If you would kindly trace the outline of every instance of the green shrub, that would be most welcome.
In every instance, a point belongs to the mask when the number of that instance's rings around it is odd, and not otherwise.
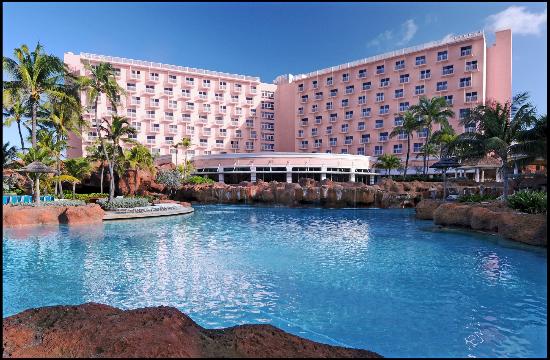
[[[201,176],[193,176],[186,178],[184,181],[185,184],[211,184],[215,183],[215,181],[209,178]]]
[[[108,201],[108,199],[99,199],[98,204],[105,210],[111,210],[132,208],[149,206],[150,204],[148,199],[143,197],[127,197],[123,198],[116,198],[111,202]]]
[[[543,213],[547,213],[547,193],[543,191],[522,190],[508,197],[508,203],[509,207],[522,212],[534,214]]]
[[[107,198],[109,195],[105,193],[100,193],[80,194],[76,194],[73,196],[74,195],[72,193],[68,194],[64,194],[65,199],[71,199],[80,200],[88,202],[93,198]]]
[[[157,174],[156,178],[156,182],[160,184],[165,185],[167,189],[171,192],[176,189],[177,189],[181,186],[183,174],[175,169],[171,169],[167,170],[160,170]]]
[[[497,195],[487,194],[482,195],[480,194],[470,194],[468,195],[463,195],[458,198],[459,203],[460,202],[465,202],[474,203],[486,201],[496,200],[498,197]]]
[[[430,179],[428,175],[407,175],[404,179],[402,175],[394,175],[392,178],[393,181],[400,182],[420,181],[427,182],[442,182],[443,180],[441,175],[437,174],[432,177]]]
[[[21,206],[38,207],[51,206],[55,207],[74,206],[83,206],[87,204],[83,201],[79,200],[57,200],[55,201],[43,201],[39,203],[21,203],[11,204],[14,206]]]

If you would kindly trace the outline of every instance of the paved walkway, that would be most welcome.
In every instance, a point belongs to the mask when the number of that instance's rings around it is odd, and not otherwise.
[[[129,209],[122,209],[114,211],[106,211],[103,220],[108,220],[127,219],[140,218],[155,217],[188,214],[194,212],[194,208],[175,204],[158,204],[153,206],[141,207]]]

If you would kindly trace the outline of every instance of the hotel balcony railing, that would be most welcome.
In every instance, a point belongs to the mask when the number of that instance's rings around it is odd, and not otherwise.
[[[231,91],[235,93],[241,93],[242,91],[242,87],[232,87]]]
[[[231,144],[231,148],[234,149],[239,149],[239,144]]]
[[[149,107],[158,108],[160,107],[160,102],[149,102]]]
[[[139,74],[132,74],[131,73],[130,78],[133,79],[139,80],[141,77],[141,75]]]
[[[218,120],[220,119],[216,120],[215,119],[215,124],[218,125],[223,125],[225,124],[225,120],[224,119]]]
[[[380,136],[379,138],[379,142],[384,142],[388,141],[388,136]]]
[[[227,133],[219,132],[217,132],[216,135],[216,137],[223,138],[225,138],[227,135]]]
[[[344,120],[348,121],[353,120],[353,115],[346,115],[344,118]]]
[[[309,122],[307,121],[302,121],[299,123],[301,124],[299,125],[304,127],[309,125]]]
[[[360,71],[358,74],[358,77],[356,78],[360,79],[365,78],[367,77],[367,73],[365,72],[361,73]]]
[[[400,78],[399,84],[400,83],[401,84],[406,84],[410,82],[410,78],[408,77],[404,78]]]
[[[252,145],[246,145],[245,150],[254,150],[254,146]]]
[[[447,91],[448,87],[446,86],[437,86],[436,91],[440,92],[445,91]]]
[[[257,89],[255,88],[249,88],[248,93],[251,94],[257,94]]]
[[[332,147],[333,147],[337,146],[337,142],[333,141],[332,141],[328,144]]]
[[[404,70],[405,69],[405,65],[403,64],[399,64],[401,65],[396,65],[394,68],[395,72],[396,71]]]
[[[344,141],[344,145],[352,145],[353,141],[353,139],[345,139]]]
[[[420,76],[420,80],[427,80],[431,78],[431,74],[421,74]]]
[[[378,74],[384,74],[384,68],[380,69],[376,69],[376,74],[380,75]]]
[[[146,95],[147,94],[155,94],[155,89],[147,88],[145,90]]]
[[[173,96],[173,91],[168,91],[166,90],[162,93],[165,95],[169,96]]]
[[[465,101],[465,102],[469,103],[470,102],[476,102],[478,100],[478,96],[476,95],[472,95],[474,96],[466,96]]]
[[[452,75],[454,73],[454,69],[444,69],[446,70],[442,70],[442,76]]]
[[[128,87],[126,88],[127,92],[136,92],[137,90],[135,86],[133,87]]]
[[[316,137],[320,135],[319,134],[318,132],[312,132],[311,135],[312,137]]]
[[[225,101],[224,100],[224,97],[218,96],[217,95],[214,99],[214,101],[221,102]]]
[[[211,88],[211,83],[207,82],[202,82],[201,85],[202,88]]]
[[[377,103],[384,102],[384,97],[377,97],[375,101]]]
[[[421,95],[425,94],[425,90],[423,89],[421,90],[415,90],[415,95]]]
[[[177,77],[176,79],[170,78],[168,78],[167,83],[172,84],[177,84]]]
[[[242,133],[235,133],[234,137],[237,138],[242,138],[242,136],[243,138]]]
[[[407,140],[407,135],[401,135],[401,134],[397,136],[397,140]]]
[[[230,126],[239,126],[239,122],[237,121],[231,121],[230,124]]]
[[[148,79],[149,82],[157,82],[159,81],[159,77],[157,76],[149,76]]]
[[[347,133],[349,132],[349,128],[341,128],[340,131],[340,133]]]
[[[394,99],[404,98],[404,93],[398,93],[394,95]]]
[[[315,95],[315,100],[322,100],[323,98],[323,96],[321,95]]]
[[[379,113],[379,115],[387,115],[389,114],[389,110],[380,110]]]
[[[469,49],[465,50],[461,50],[460,57],[463,57],[472,56],[472,49]]]
[[[383,124],[377,123],[375,125],[375,129],[379,129],[384,127]]]
[[[437,56],[437,60],[438,62],[443,61],[449,60],[448,59],[448,55],[446,54],[444,55],[439,55]]]
[[[168,103],[168,109],[175,110],[177,110],[177,104],[172,104]]]
[[[466,72],[470,72],[477,71],[478,69],[478,68],[477,64],[473,65],[467,65],[465,66],[465,70]]]
[[[174,141],[172,140],[165,140],[165,144],[170,145],[174,144]]]
[[[253,100],[246,100],[246,104],[249,105],[253,105]]]
[[[247,127],[245,128],[253,128],[254,126],[254,124],[252,123],[246,122],[245,126]]]
[[[150,129],[150,132],[159,133],[160,131],[160,127],[154,127]]]
[[[223,148],[224,146],[224,144],[222,143],[216,143],[215,146],[215,148]]]
[[[350,76],[346,76],[342,78],[342,82],[349,82],[350,80]]]
[[[337,121],[339,119],[336,117],[330,117],[329,120],[329,122],[333,123]]]
[[[394,149],[393,152],[393,154],[402,154],[402,149]]]
[[[304,133],[302,132],[303,133],[298,132],[296,137],[299,138],[303,138],[304,137]]]
[[[362,118],[366,118],[371,116],[371,112],[362,112],[360,116]]]
[[[366,126],[358,126],[357,129],[357,131],[364,131],[366,130]]]
[[[227,89],[227,85],[225,84],[218,84],[217,89],[223,91]]]
[[[177,133],[177,129],[171,128],[169,128],[168,132],[173,134]]]
[[[333,81],[331,79],[330,81],[326,81],[326,85],[328,86],[332,86],[333,85]]]
[[[147,144],[156,144],[156,140],[154,139],[147,139]]]
[[[346,102],[341,104],[341,108],[345,108],[349,107],[349,102]]]
[[[164,116],[163,119],[163,121],[172,122],[174,120],[174,116]]]
[[[460,88],[471,87],[472,85],[471,86],[471,81],[461,81],[459,85]]]
[[[333,110],[334,108],[334,106],[332,105],[328,106],[326,106],[326,110]]]
[[[200,94],[199,93],[196,97],[196,101],[206,101],[208,99],[208,95]]]
[[[370,143],[370,138],[361,138],[360,141],[361,144],[366,144]]]
[[[322,144],[323,143],[314,143],[313,146],[315,148],[320,148]]]
[[[345,92],[345,94],[350,95],[348,94],[352,94],[354,93],[354,89],[346,89]]]
[[[185,87],[192,87],[196,84],[195,83],[194,81],[190,81],[186,80],[182,85]]]
[[[408,110],[409,108],[409,106],[403,106],[401,107],[400,105],[399,110],[399,112],[404,112]]]
[[[319,107],[313,107],[310,112],[311,113],[317,113],[319,111],[318,108]]]
[[[198,148],[199,147],[203,148],[208,146],[208,143],[206,142],[201,142],[198,144]]]
[[[426,65],[426,63],[427,63],[425,59],[421,60],[417,60],[415,63],[415,66],[419,66]]]
[[[390,81],[383,81],[385,82],[381,82],[379,87],[381,88],[385,88],[390,86]]]
[[[184,110],[191,111],[195,110],[195,107],[194,106],[186,105],[184,109]]]
[[[257,139],[257,134],[249,134],[249,139]]]

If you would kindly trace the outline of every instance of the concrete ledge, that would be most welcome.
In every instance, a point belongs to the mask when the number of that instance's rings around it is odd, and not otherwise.
[[[156,217],[165,216],[181,215],[188,214],[194,212],[194,209],[191,207],[178,206],[170,206],[165,209],[156,211],[138,212],[111,211],[105,211],[103,219],[104,221],[140,218]]]

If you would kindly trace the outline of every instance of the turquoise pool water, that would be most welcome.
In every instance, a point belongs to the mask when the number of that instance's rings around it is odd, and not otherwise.
[[[428,221],[415,220],[413,210],[349,209],[336,210],[212,205],[197,207],[194,215],[143,220],[109,222],[93,227],[40,227],[3,231],[3,317],[34,307],[58,304],[76,304],[93,301],[124,308],[164,305],[176,306],[204,327],[224,327],[247,323],[270,323],[294,334],[325,343],[369,349],[386,356],[464,357],[469,356],[547,356],[547,252],[543,250],[514,245],[494,237],[459,231],[438,230]]]

